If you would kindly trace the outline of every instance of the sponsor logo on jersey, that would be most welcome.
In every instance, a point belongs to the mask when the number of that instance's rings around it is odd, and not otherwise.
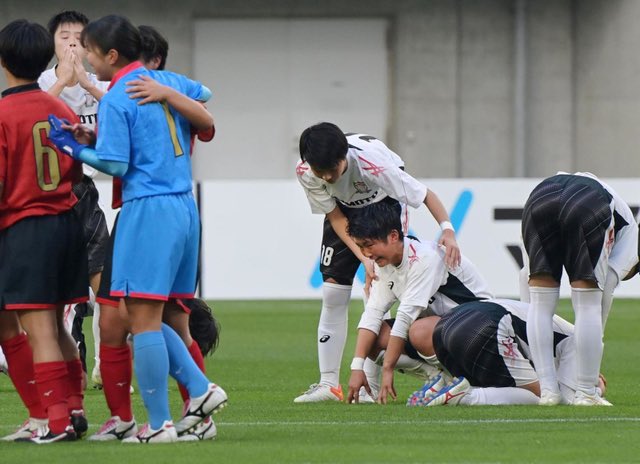
[[[379,192],[380,191],[375,191],[372,195],[366,198],[357,200],[351,202],[347,202],[340,200],[340,202],[344,205],[348,207],[359,207],[364,206],[370,203],[378,196]]]

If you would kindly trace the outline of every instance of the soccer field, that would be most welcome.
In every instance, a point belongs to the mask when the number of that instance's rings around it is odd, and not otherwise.
[[[409,408],[405,406],[406,397],[421,384],[419,380],[396,374],[398,401],[391,405],[293,404],[292,400],[318,378],[315,335],[320,303],[315,301],[241,302],[214,302],[214,311],[222,327],[220,348],[206,363],[210,378],[224,387],[229,395],[229,406],[215,417],[219,434],[216,441],[167,445],[143,446],[89,442],[63,443],[40,447],[30,444],[0,443],[0,463],[58,463],[79,462],[119,464],[124,463],[244,463],[323,462],[340,463],[363,462],[397,463],[448,462],[640,462],[640,336],[640,300],[616,300],[607,327],[603,372],[609,381],[607,397],[615,406],[611,408],[537,407],[532,406]],[[25,419],[26,413],[8,378],[0,374],[0,434],[8,434]],[[92,433],[107,417],[107,409],[101,392],[89,389],[86,394],[86,407]],[[361,301],[351,305],[349,338],[345,353],[341,378],[345,389],[355,340],[355,329],[362,307]],[[175,418],[179,415],[180,404],[178,390],[172,382],[170,394]],[[145,418],[139,395],[134,394],[135,415],[141,423]],[[565,300],[561,314],[567,316],[568,304]],[[86,334],[91,332],[89,318],[85,322]]]

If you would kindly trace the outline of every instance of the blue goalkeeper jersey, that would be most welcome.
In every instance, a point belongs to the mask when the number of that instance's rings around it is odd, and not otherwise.
[[[192,190],[192,176],[189,152],[190,148],[190,123],[170,106],[165,103],[151,103],[140,105],[126,93],[128,81],[139,79],[141,75],[147,75],[165,85],[170,86],[185,95],[196,100],[200,99],[203,89],[202,85],[181,75],[166,71],[150,71],[143,67],[140,62],[134,62],[122,69],[114,76],[108,92],[103,96],[98,109],[98,123],[96,151],[98,159],[125,162],[130,166],[123,178],[123,201],[149,196],[182,193]]]

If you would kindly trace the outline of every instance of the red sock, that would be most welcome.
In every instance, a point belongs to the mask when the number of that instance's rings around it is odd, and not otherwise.
[[[23,333],[0,344],[7,360],[8,368],[8,373],[18,393],[29,412],[29,416],[33,418],[44,419],[47,417],[46,410],[42,405],[35,381],[33,361],[33,354],[26,335]]]
[[[120,347],[112,347],[102,344],[100,346],[100,368],[103,384],[103,389],[108,407],[109,407],[112,416],[119,416],[122,421],[131,421],[133,417],[131,402],[130,388],[132,377],[132,360],[130,347],[126,344]]]
[[[197,365],[204,374],[205,371],[205,366],[204,359],[201,352],[199,347],[195,340],[194,340],[188,348],[188,350]],[[185,386],[179,383],[178,382],[178,387],[182,398],[185,403],[189,398],[189,394]]]
[[[38,391],[40,395],[41,402],[47,413],[49,421],[49,428],[53,434],[59,434],[63,432],[70,423],[67,400],[68,395],[67,388],[68,382],[66,378],[68,373],[65,361],[54,361],[56,362],[35,363],[34,368],[35,378]]]
[[[76,410],[83,410],[83,400],[84,396],[82,388],[82,384],[84,373],[80,359],[74,359],[74,360],[66,362],[67,372],[68,370],[67,380],[68,402],[69,412]]]

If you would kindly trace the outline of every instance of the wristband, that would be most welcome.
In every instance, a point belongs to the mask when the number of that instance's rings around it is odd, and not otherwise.
[[[351,364],[351,370],[364,370],[364,365],[365,359],[360,357],[354,357]]]
[[[444,221],[440,223],[440,227],[442,231],[449,230],[455,232],[454,228],[451,222],[449,221]]]

